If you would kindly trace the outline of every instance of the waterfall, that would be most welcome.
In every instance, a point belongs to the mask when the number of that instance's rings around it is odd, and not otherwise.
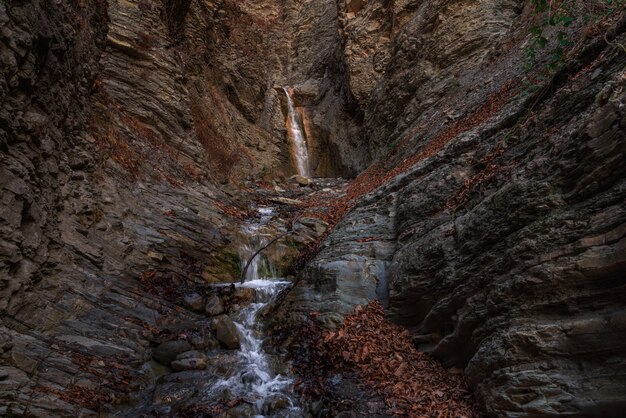
[[[243,399],[255,408],[255,417],[289,417],[303,416],[297,401],[292,395],[294,380],[290,377],[276,371],[270,357],[263,346],[265,338],[262,324],[259,320],[258,315],[267,305],[273,302],[280,291],[291,283],[275,278],[269,278],[247,282],[236,287],[252,288],[255,293],[255,301],[238,312],[233,316],[233,320],[239,332],[241,340],[241,348],[235,359],[230,359],[229,375],[220,377],[205,395],[207,399],[219,398],[226,390],[232,400]],[[270,405],[274,399],[282,399],[282,406],[276,411],[271,411]]]
[[[240,334],[241,348],[236,358],[229,361],[228,375],[220,377],[205,395],[207,399],[219,398],[225,393],[229,393],[229,399],[242,400],[254,407],[256,417],[302,417],[302,411],[298,405],[298,401],[292,395],[294,382],[292,378],[276,370],[276,365],[264,347],[265,336],[262,323],[259,319],[259,313],[269,304],[273,302],[281,290],[285,289],[291,282],[279,279],[270,261],[258,254],[251,262],[247,271],[245,283],[235,285],[242,288],[254,289],[254,302],[231,315],[235,325]],[[266,207],[257,207],[258,218],[252,218],[244,224],[243,231],[252,241],[241,244],[240,255],[244,264],[251,257],[259,247],[266,243],[267,238],[263,233],[263,229],[275,215],[274,209]]]
[[[240,247],[239,253],[241,260],[241,270],[245,269],[247,263],[250,262],[246,271],[245,281],[256,281],[262,279],[262,274],[266,275],[269,273],[270,277],[276,277],[276,271],[272,263],[261,254],[255,254],[258,249],[263,247],[268,241],[268,237],[263,234],[261,230],[263,226],[267,224],[275,214],[271,208],[260,207],[255,209],[261,218],[257,221],[249,221],[243,225],[243,233],[251,240],[248,242],[243,242]]]
[[[294,103],[288,88],[284,87],[283,89],[285,92],[287,98],[288,108],[288,121],[289,137],[292,143],[292,155],[295,161],[298,174],[306,177],[310,177],[307,145],[303,131],[300,125]]]

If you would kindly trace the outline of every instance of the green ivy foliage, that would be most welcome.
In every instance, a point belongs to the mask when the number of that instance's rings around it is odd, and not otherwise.
[[[525,49],[524,71],[529,72],[534,69],[537,63],[537,57],[538,51],[550,47],[549,56],[544,73],[553,73],[563,65],[565,60],[565,52],[567,48],[573,46],[574,42],[568,36],[566,29],[576,23],[587,23],[598,20],[619,10],[625,4],[626,0],[530,0],[535,18],[535,23],[529,29],[530,39]],[[552,34],[550,39],[548,32]],[[549,28],[555,29],[548,31]]]

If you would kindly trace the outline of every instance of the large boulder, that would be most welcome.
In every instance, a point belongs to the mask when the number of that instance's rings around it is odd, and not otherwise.
[[[162,343],[154,350],[153,356],[156,361],[164,365],[170,365],[170,363],[176,359],[178,355],[184,352],[190,351],[192,348],[188,342],[180,340],[175,340]]]
[[[221,315],[213,319],[211,326],[216,335],[217,338],[224,347],[230,349],[236,349],[240,348],[240,334],[234,322],[226,315]]]

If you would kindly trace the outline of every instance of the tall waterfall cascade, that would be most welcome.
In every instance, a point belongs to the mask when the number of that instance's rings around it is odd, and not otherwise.
[[[295,163],[298,174],[306,177],[310,177],[309,161],[307,145],[304,133],[300,124],[291,93],[288,87],[283,88],[287,98],[288,108],[288,119],[287,124],[288,130],[288,134],[291,144],[292,155]]]

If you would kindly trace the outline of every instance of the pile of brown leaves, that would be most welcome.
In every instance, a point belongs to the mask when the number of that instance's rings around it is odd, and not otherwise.
[[[377,302],[372,302],[366,307],[358,306],[353,314],[347,316],[341,329],[335,332],[308,331],[309,336],[318,338],[309,341],[313,346],[306,350],[307,360],[310,364],[306,371],[315,370],[315,375],[309,376],[308,389],[318,396],[323,389],[323,370],[328,369],[341,374],[355,373],[363,383],[365,389],[369,389],[374,395],[383,398],[390,413],[398,416],[421,417],[442,417],[471,418],[479,415],[466,388],[461,374],[446,370],[428,355],[417,350],[410,339],[409,331],[384,319],[384,308]],[[299,357],[295,362],[299,370],[303,370],[303,358]]]

